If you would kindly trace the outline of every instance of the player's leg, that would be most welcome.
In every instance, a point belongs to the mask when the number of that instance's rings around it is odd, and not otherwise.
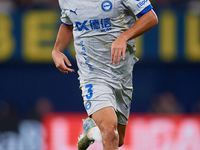
[[[126,131],[127,123],[128,125],[128,120],[130,112],[132,97],[133,88],[132,85],[132,77],[131,75],[122,79],[120,84],[116,84],[115,86],[117,106],[117,111],[116,109],[117,114],[118,124],[119,142],[119,147],[123,145],[124,144],[124,140]]]
[[[117,129],[118,127],[119,141],[119,147],[121,147],[124,143],[125,134],[126,130],[126,125],[123,125],[118,123]]]
[[[117,119],[116,114],[114,110],[114,108],[116,105],[115,96],[114,96],[112,87],[107,84],[107,82],[101,81],[101,80],[97,82],[90,82],[90,86],[88,89],[88,86],[83,84],[81,87],[84,101],[84,105],[88,114],[88,116],[96,116],[97,113],[97,115],[105,109],[103,108],[109,108],[109,111],[110,109],[112,113],[109,112],[108,114],[111,114],[113,119],[114,118],[116,119],[110,124],[114,124],[116,132],[117,130]],[[99,128],[91,126],[93,124],[92,121],[94,120],[90,119],[87,119],[87,121],[85,121],[84,129],[84,133],[79,137],[78,144],[78,149],[81,150],[86,150],[89,146],[95,140],[102,142],[101,132],[100,132]],[[102,118],[107,118],[107,115],[107,114],[103,116],[99,115],[101,116],[98,118],[104,117]],[[85,126],[91,127],[89,128],[85,128]],[[111,119],[108,118],[110,121]],[[93,117],[92,117],[93,119],[95,118]],[[96,119],[95,122],[96,124]]]
[[[92,118],[88,118],[84,120],[83,121],[85,125],[85,123],[90,124],[85,126],[89,127],[88,131],[84,132],[79,138],[78,149],[80,150],[84,150],[88,148],[90,144],[91,144],[95,141],[98,141],[102,143],[102,137],[99,129],[98,126],[94,126],[93,122],[94,121],[90,119]],[[124,143],[125,134],[126,130],[126,125],[123,125],[118,123],[117,128],[119,136],[119,147],[121,147]]]
[[[94,126],[96,127],[91,127],[93,128],[89,129],[87,136],[88,138],[93,140],[98,141],[102,143],[102,139],[100,131],[98,127],[99,126]],[[126,125],[123,125],[118,123],[117,128],[119,136],[119,147],[120,147],[124,144],[124,140],[126,131]]]
[[[114,111],[113,107],[107,107],[102,109],[101,109],[92,114],[92,117],[96,124],[99,128],[101,133],[103,146],[103,150],[118,150],[119,140],[119,136],[117,128],[117,118],[115,110]]]

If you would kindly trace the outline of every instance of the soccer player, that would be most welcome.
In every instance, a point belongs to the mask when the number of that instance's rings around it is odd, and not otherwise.
[[[68,59],[62,52],[71,42],[73,39],[76,52],[76,59],[79,70],[78,71],[80,83],[80,87],[82,91],[83,101],[84,105],[89,117],[88,119],[84,120],[84,132],[80,137],[78,143],[78,150],[85,150],[95,140],[102,141],[104,150],[118,150],[118,147],[123,145],[131,104],[133,87],[132,86],[132,72],[134,64],[139,60],[134,56],[135,50],[135,38],[153,28],[158,22],[157,16],[156,15],[149,0],[59,0],[61,11],[61,24],[52,54],[53,59],[56,66],[62,73],[74,72]]]

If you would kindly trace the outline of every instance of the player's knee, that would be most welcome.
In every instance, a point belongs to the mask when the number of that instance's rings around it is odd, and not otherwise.
[[[111,125],[105,125],[102,131],[102,135],[103,133],[102,137],[104,135],[106,137],[108,137],[112,140],[114,140],[118,139],[118,135],[119,137],[118,132],[119,131],[117,131],[115,126]]]

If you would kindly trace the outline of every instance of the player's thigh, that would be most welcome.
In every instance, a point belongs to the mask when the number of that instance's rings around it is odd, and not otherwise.
[[[117,129],[117,118],[116,113],[113,107],[107,107],[103,108],[97,111],[92,114],[92,118],[100,129],[101,131],[104,130],[105,130],[105,128],[109,126],[109,127],[113,127],[116,131]]]
[[[84,102],[83,100],[83,102],[86,110],[88,114],[88,116],[90,116],[96,112],[104,108],[111,107],[113,107],[116,111],[116,100],[114,91],[111,85],[108,85],[110,84],[106,82],[101,80],[97,80],[93,81],[90,81],[89,84],[81,84],[82,94]]]
[[[130,112],[132,97],[132,93],[133,89],[132,84],[132,77],[130,76],[127,77],[120,81],[121,82],[118,87],[120,88],[116,88],[116,92],[114,93],[116,93],[117,105],[117,111],[118,123],[122,125],[127,125]]]

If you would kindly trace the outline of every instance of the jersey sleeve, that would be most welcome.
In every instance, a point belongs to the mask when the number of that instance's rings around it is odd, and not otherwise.
[[[151,10],[153,8],[149,0],[124,0],[123,2],[126,7],[131,11],[139,18],[144,14]]]
[[[73,24],[68,16],[69,15],[69,11],[66,7],[65,9],[66,3],[65,5],[66,1],[64,0],[59,0],[59,4],[61,9],[61,15],[60,20],[61,18],[61,23],[65,24],[67,26],[72,26]]]

